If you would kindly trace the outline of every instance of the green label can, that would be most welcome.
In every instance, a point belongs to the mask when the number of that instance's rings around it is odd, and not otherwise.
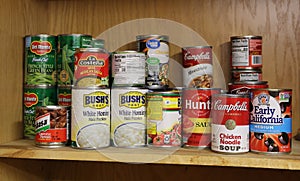
[[[58,85],[57,92],[58,105],[61,106],[71,106],[72,98],[72,93],[71,95],[72,90],[72,86],[66,85]]]
[[[52,35],[40,34],[41,35],[27,36],[25,37],[27,46],[29,45],[29,47],[25,49],[25,85],[56,85],[56,57],[57,41],[57,37]]]
[[[57,103],[57,93],[56,86],[46,86],[48,85],[33,86],[25,85],[24,88],[23,111],[24,131],[24,136],[25,138],[34,139],[35,135],[35,126],[34,128],[35,123],[36,109],[37,106],[41,106],[56,105]]]

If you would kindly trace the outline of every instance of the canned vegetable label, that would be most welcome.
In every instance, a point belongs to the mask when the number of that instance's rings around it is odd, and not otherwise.
[[[71,106],[72,96],[71,91],[72,87],[70,86],[63,86],[59,85],[57,90],[58,94],[58,105],[63,106]]]

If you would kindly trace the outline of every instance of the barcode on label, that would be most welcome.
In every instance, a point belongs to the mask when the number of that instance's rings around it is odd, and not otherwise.
[[[262,63],[262,59],[261,55],[253,55],[252,58],[252,64],[255,65],[261,65]]]

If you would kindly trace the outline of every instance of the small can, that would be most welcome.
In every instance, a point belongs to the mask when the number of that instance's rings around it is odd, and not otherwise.
[[[262,81],[262,70],[260,69],[234,69],[231,71],[232,77],[231,75],[233,84],[235,82],[252,81]]]
[[[250,114],[250,147],[252,152],[265,153],[291,153],[292,137],[292,89],[252,89],[251,92],[251,96],[252,108]]]
[[[250,90],[252,89],[263,88],[268,88],[268,82],[266,81],[242,81],[244,82],[240,82],[228,83],[228,85],[229,93],[236,94],[250,94]]]
[[[208,88],[212,87],[213,83],[213,71],[212,50],[212,46],[194,46],[192,47],[183,47],[182,50],[183,68],[184,66],[183,73],[183,85],[184,87],[195,88]]]
[[[144,87],[145,85],[145,60],[146,58],[144,53],[133,51],[123,51],[119,52],[114,52],[112,56],[112,76],[113,80],[112,85],[115,86],[137,86]]]
[[[247,35],[249,36],[235,36],[231,37],[231,63],[232,69],[256,68],[262,68],[262,38],[263,37],[259,36]]]
[[[145,146],[146,144],[146,94],[149,90],[140,88],[132,87],[119,87],[117,88],[112,88],[111,91],[111,137],[111,142],[113,146],[118,147],[136,147]]]
[[[52,35],[44,34],[38,34],[40,35],[29,36],[25,37],[26,39],[25,58],[25,76],[24,74],[25,81],[25,85],[56,85],[56,61],[57,41],[57,37]]]
[[[53,147],[59,147],[64,146],[68,143],[69,133],[69,126],[70,120],[69,113],[69,109],[68,107],[58,106],[38,106],[40,107],[36,107],[35,130],[36,134],[35,139],[35,143],[37,146],[50,148]]]
[[[57,105],[56,86],[49,86],[45,85],[35,86],[24,85],[23,92],[23,112],[24,132],[24,138],[33,139],[35,138],[35,125],[36,107],[40,106]]]
[[[211,149],[214,151],[224,153],[244,153],[249,151],[249,118],[250,100],[249,95],[227,94],[216,94],[212,96],[212,123],[211,127],[212,137]]]
[[[185,147],[202,148],[210,147],[211,143],[211,96],[215,94],[220,94],[221,89],[217,88],[184,88],[182,92],[182,114],[183,120],[182,118],[183,143]]]
[[[169,37],[165,35],[139,35],[135,38],[137,39],[138,47],[138,52],[144,52],[146,56],[146,86],[150,89],[162,89],[162,87],[168,87],[169,85],[168,79],[169,73]]]
[[[152,92],[148,92],[146,96],[147,104],[146,106],[147,110],[147,146],[168,147],[178,147],[182,146],[182,138],[181,134],[182,130],[181,125],[182,124],[181,119],[181,96],[179,91],[175,90],[168,90],[170,91]]]
[[[107,147],[110,145],[110,89],[102,89],[98,87],[92,88],[82,88],[72,87],[72,102],[71,111],[72,109],[71,118],[71,145],[73,148],[92,149]]]
[[[57,88],[57,95],[58,105],[61,106],[71,106],[72,96],[72,91],[71,93],[72,87],[71,85],[58,85]]]
[[[75,57],[74,83],[76,87],[86,88],[89,87],[102,87],[104,88],[109,86],[109,54],[106,50],[98,48],[81,48],[76,50]]]

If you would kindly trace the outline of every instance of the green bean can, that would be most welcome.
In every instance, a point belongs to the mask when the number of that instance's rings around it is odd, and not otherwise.
[[[30,45],[25,50],[25,78],[25,85],[56,85],[56,59],[57,41],[57,37],[52,35],[44,34],[38,34],[40,35],[26,36],[26,46]]]
[[[35,135],[35,124],[36,108],[37,106],[41,106],[56,105],[57,103],[57,91],[56,86],[40,85],[36,86],[32,85],[26,85],[24,86],[23,105],[23,111],[24,131],[24,138],[33,139],[34,139]]]
[[[58,85],[72,85],[73,83],[74,71],[74,65],[75,59],[74,55],[76,51],[76,49],[81,48],[86,48],[91,46],[92,37],[91,35],[77,34],[60,34],[62,35],[58,35],[58,43],[57,64],[57,79]]]
[[[71,94],[72,90],[72,86],[70,85],[58,85],[57,91],[58,105],[61,106],[71,106],[72,92]]]

